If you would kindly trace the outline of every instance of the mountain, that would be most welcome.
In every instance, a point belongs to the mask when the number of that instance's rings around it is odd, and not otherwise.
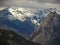
[[[42,45],[60,45],[60,14],[57,14],[57,12],[52,12],[50,13],[49,13],[47,17],[45,17],[43,21],[41,23],[39,27],[35,30],[31,36],[32,41],[39,43],[41,42]],[[34,38],[33,36],[34,34]]]
[[[3,29],[0,29],[0,45],[40,45],[40,44],[32,42],[33,41],[29,41],[25,39],[21,36],[12,31],[8,31]]]
[[[24,37],[28,37],[40,24],[41,21],[46,17],[49,12],[57,11],[57,9],[56,8],[52,8],[42,9],[31,9],[27,8],[17,7],[11,6],[13,7],[8,7],[0,11],[0,28],[9,29],[10,29],[18,33],[21,33]]]
[[[7,30],[7,28],[12,30],[13,29],[14,29],[20,33],[21,31],[22,34],[29,35],[34,29],[34,25],[31,21],[30,19],[31,18],[27,17],[25,18],[30,18],[28,20],[25,20],[24,15],[20,13],[21,14],[15,14],[19,12],[14,12],[19,10],[16,9],[14,11],[14,8],[10,7],[12,8],[7,8],[0,11],[0,28],[6,28]],[[27,15],[28,15],[28,14],[27,13]],[[21,18],[21,16],[22,16],[22,17]],[[25,30],[25,31],[24,32],[24,30]]]

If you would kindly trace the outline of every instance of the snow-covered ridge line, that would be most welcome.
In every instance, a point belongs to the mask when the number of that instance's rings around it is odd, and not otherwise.
[[[32,21],[32,23],[39,25],[40,22],[44,17],[46,17],[50,12],[53,12],[56,11],[58,14],[60,14],[60,9],[56,9],[56,8],[45,8],[43,9],[42,7],[41,9],[30,9],[31,8],[15,7],[15,6],[9,7],[7,9],[11,13],[10,15],[9,14],[7,14],[8,15],[8,17],[12,21],[12,20],[16,20],[17,19],[23,22],[26,20],[30,19]],[[3,9],[4,10],[4,9]],[[3,13],[2,14],[3,14]],[[12,14],[12,15],[11,15]]]
[[[14,17],[22,21],[24,21],[26,16],[29,17],[33,16],[32,15],[31,11],[30,11],[26,9],[21,7],[20,8],[14,7],[12,7],[8,9],[9,11],[10,12],[11,12]]]

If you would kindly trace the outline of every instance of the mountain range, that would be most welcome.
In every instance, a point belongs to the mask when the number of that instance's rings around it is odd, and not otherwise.
[[[9,29],[10,29],[18,33],[19,35],[19,33],[23,35],[25,37],[29,37],[33,31],[37,28],[46,16],[51,12],[56,11],[60,11],[58,9],[54,8],[40,9],[31,9],[27,8],[17,7],[11,6],[13,7],[8,7],[0,11],[0,28]]]
[[[60,45],[60,9],[52,8],[46,8],[42,9],[44,8],[36,9],[24,8],[20,7],[16,7],[12,6],[13,7],[8,7],[2,10],[0,10],[0,45],[41,45],[39,44],[44,45]],[[29,40],[26,40],[27,39]]]

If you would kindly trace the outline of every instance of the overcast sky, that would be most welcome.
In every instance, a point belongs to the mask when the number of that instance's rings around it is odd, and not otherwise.
[[[56,8],[60,8],[60,0],[0,0],[0,8],[3,7],[16,6],[22,7],[33,8],[50,8],[48,7]]]

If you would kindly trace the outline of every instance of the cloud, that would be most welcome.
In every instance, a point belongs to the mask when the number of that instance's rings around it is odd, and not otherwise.
[[[36,0],[34,1],[41,2],[48,3],[46,2],[51,3],[60,3],[60,0]]]
[[[31,3],[33,1],[25,0],[1,0],[0,3],[1,6],[6,6],[17,5],[17,6],[20,5],[26,5]]]
[[[0,0],[0,7],[3,6],[9,7],[10,6],[17,6],[21,7],[19,6],[23,7],[34,8],[50,8],[48,7],[56,8],[60,8],[60,2],[59,4],[60,0]]]
[[[60,3],[60,0],[52,0],[52,3]]]

